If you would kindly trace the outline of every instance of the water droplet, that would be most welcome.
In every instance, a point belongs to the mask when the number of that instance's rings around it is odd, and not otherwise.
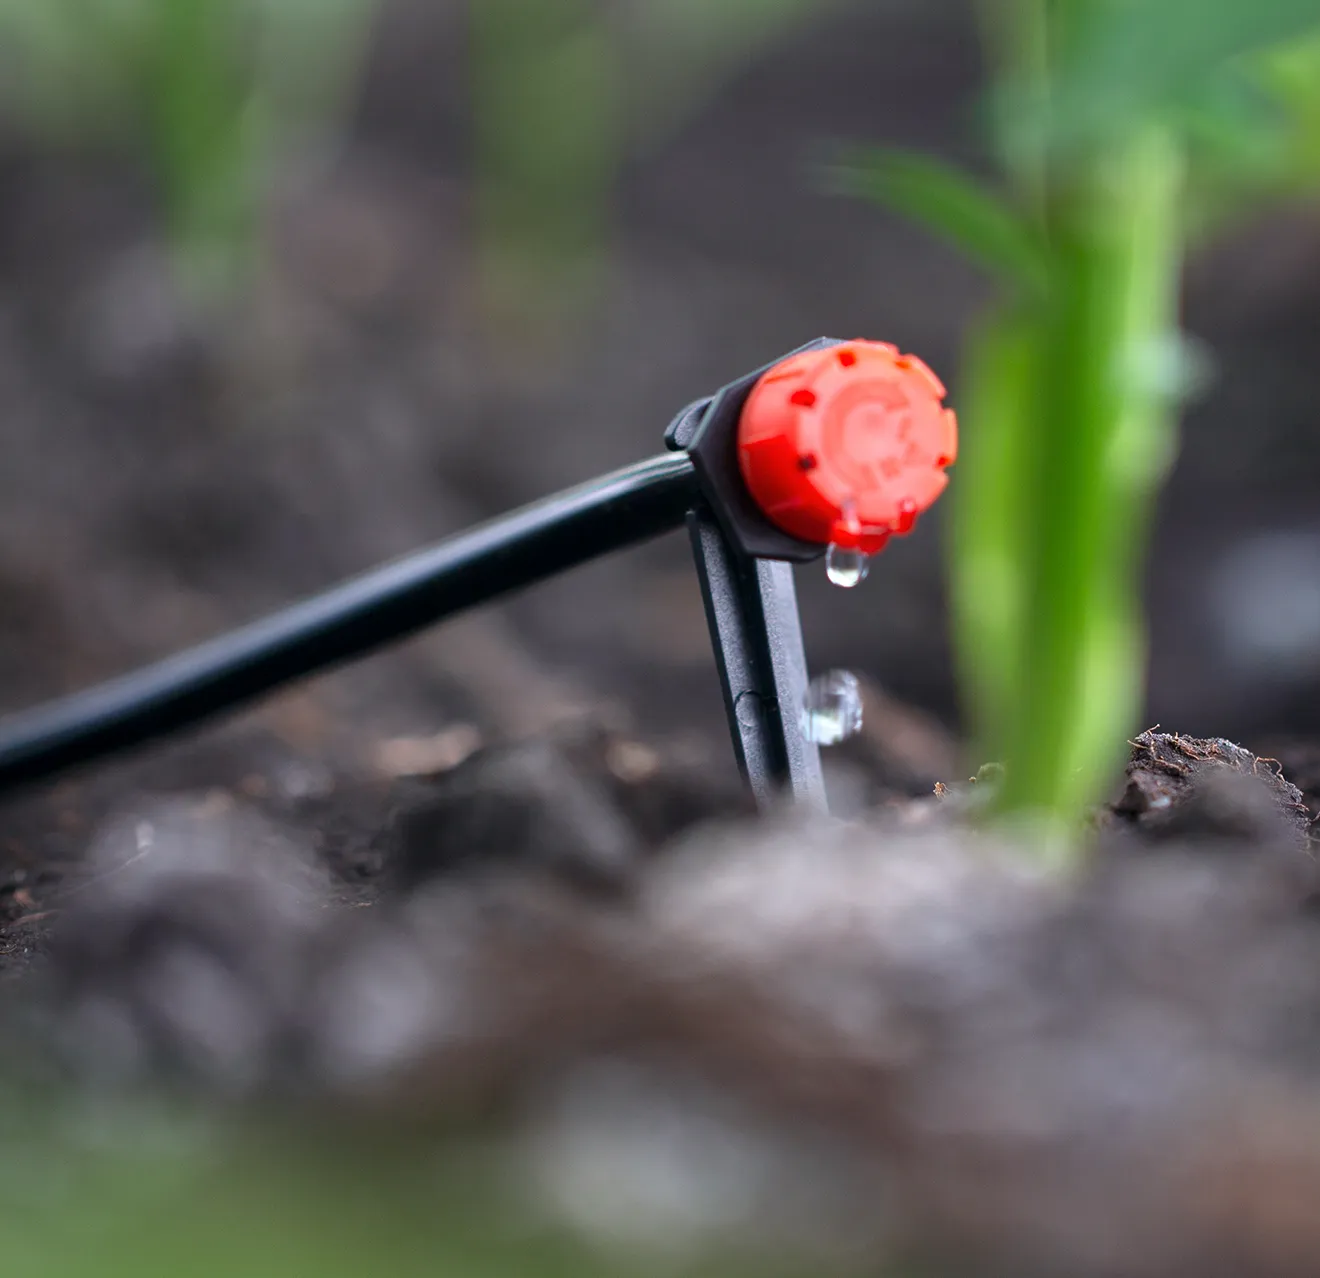
[[[856,734],[862,727],[863,706],[859,681],[850,671],[835,670],[817,677],[811,681],[804,696],[801,717],[801,729],[805,738],[819,745],[834,745]]]
[[[869,556],[860,550],[845,548],[831,542],[826,552],[826,572],[831,583],[842,588],[852,588],[864,580],[869,570]]]

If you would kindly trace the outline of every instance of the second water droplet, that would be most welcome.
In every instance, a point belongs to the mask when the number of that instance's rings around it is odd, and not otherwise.
[[[852,588],[859,584],[866,578],[869,568],[869,556],[860,550],[844,548],[831,542],[826,553],[826,574],[831,583],[842,588]]]
[[[801,730],[807,739],[819,745],[834,745],[856,734],[862,728],[863,706],[860,684],[856,676],[846,670],[834,670],[812,679],[804,696],[801,714]]]

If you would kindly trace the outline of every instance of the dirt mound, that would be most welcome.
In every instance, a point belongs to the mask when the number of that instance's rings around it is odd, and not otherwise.
[[[435,1151],[483,1130],[565,1228],[640,1256],[755,1242],[821,1267],[937,1263],[957,1272],[1101,1275],[1310,1274],[1320,1262],[1320,1220],[1308,1207],[1320,1190],[1320,938],[1311,906],[1317,881],[1298,792],[1276,767],[1227,742],[1143,733],[1087,873],[1071,883],[1032,868],[1018,847],[958,823],[959,805],[930,796],[851,822],[730,818],[736,803],[638,742],[599,732],[482,753],[436,777],[381,784],[377,812],[397,808],[366,874],[380,895],[367,909],[360,870],[308,837],[326,826],[326,797],[301,829],[292,808],[219,795],[149,801],[103,825],[55,928],[52,955],[18,987],[37,993],[47,1034],[78,1072],[116,1081],[171,1078],[199,1094],[311,1111],[322,1138]],[[676,788],[694,813],[725,815],[674,840],[649,823],[644,793],[670,813]],[[462,839],[488,841],[488,855],[462,855]]]

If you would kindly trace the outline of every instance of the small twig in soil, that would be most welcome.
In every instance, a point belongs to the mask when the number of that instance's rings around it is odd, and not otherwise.
[[[50,909],[20,916],[5,926],[11,928],[47,920],[58,915],[61,911],[57,909]]]
[[[125,861],[101,873],[84,880],[56,894],[56,899],[63,900],[118,874],[148,856],[154,847],[154,830],[149,822],[143,821],[138,823],[135,833],[136,843],[139,850]]]

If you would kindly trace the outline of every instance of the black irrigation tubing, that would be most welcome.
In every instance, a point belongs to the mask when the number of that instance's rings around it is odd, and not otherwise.
[[[283,684],[359,657],[452,615],[592,559],[680,527],[699,498],[692,461],[681,451],[649,459],[527,506],[365,574],[278,613],[125,676],[0,721],[0,791],[31,783],[183,728],[240,706]]]

